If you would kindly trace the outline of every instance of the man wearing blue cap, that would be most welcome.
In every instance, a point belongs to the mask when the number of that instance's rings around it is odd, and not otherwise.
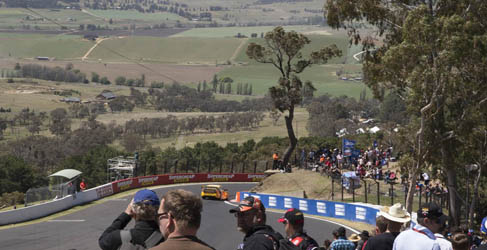
[[[125,211],[116,218],[113,222],[103,233],[99,239],[99,245],[103,250],[132,249],[149,248],[158,244],[164,240],[156,221],[158,207],[160,203],[159,199],[154,191],[146,189],[144,189],[137,192]],[[131,221],[132,217],[135,221],[135,227],[129,230],[124,230],[125,226]]]

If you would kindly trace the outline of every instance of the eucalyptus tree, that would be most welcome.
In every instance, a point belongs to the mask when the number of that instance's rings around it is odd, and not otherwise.
[[[457,184],[458,166],[465,163],[454,156],[461,154],[461,143],[471,143],[466,139],[480,121],[473,112],[487,109],[487,38],[487,2],[478,0],[327,0],[325,7],[328,24],[335,28],[344,28],[349,31],[351,42],[363,45],[363,61],[364,81],[373,91],[376,97],[382,99],[386,89],[399,90],[411,117],[408,127],[412,133],[411,146],[415,164],[409,170],[410,184],[406,207],[411,211],[415,180],[419,172],[426,166],[437,165],[441,167],[448,188],[450,204],[449,213],[453,219],[453,224],[459,225],[459,203],[460,197]],[[372,26],[374,31],[367,33],[358,29],[360,25]]]
[[[297,139],[294,132],[293,123],[295,106],[302,102],[303,95],[302,91],[303,83],[298,75],[311,65],[319,63],[325,63],[330,59],[334,57],[341,56],[341,51],[334,45],[324,47],[318,51],[312,51],[308,57],[303,57],[301,50],[310,42],[309,38],[302,34],[292,31],[287,32],[281,27],[277,27],[268,32],[264,36],[265,44],[251,42],[247,48],[246,53],[249,58],[261,63],[273,65],[279,72],[280,76],[277,84],[268,90],[273,101],[274,107],[282,113],[287,113],[284,117],[290,143],[285,152],[283,158],[283,163],[287,164],[291,155],[297,144]],[[307,89],[314,89],[310,81],[306,81]],[[250,94],[247,90],[243,94]]]

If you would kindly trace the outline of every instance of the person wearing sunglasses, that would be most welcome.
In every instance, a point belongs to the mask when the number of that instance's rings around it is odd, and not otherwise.
[[[304,228],[304,216],[301,210],[294,208],[292,208],[287,210],[283,217],[277,220],[284,225],[285,230],[288,241],[281,243],[281,249],[290,249],[311,250],[315,250],[319,249],[318,243],[312,238],[305,233]]]
[[[159,228],[155,220],[158,207],[160,203],[159,199],[155,192],[147,189],[144,189],[137,192],[132,200],[123,213],[119,215],[107,229],[103,233],[99,239],[99,245],[102,250],[132,249],[149,248],[158,244],[164,240],[159,230]],[[135,219],[135,227],[129,230],[123,230],[132,219]]]
[[[200,198],[191,192],[180,189],[167,191],[162,197],[160,206],[157,215],[157,219],[161,233],[163,234],[166,240],[150,250],[175,250],[179,249],[204,250],[213,250],[215,249],[196,237],[197,232],[200,226],[201,221],[202,203]]]
[[[237,219],[237,229],[241,232],[245,234],[243,241],[243,243],[239,244],[237,248],[239,250],[275,250],[279,249],[279,241],[283,239],[282,235],[277,232],[270,226],[266,224],[266,217],[265,208],[260,199],[252,196],[248,196],[243,199],[237,207],[229,210],[229,212],[234,214]]]

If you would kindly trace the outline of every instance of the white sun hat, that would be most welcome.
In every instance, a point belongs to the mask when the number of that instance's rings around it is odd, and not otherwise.
[[[379,215],[383,216],[388,220],[400,223],[405,223],[411,220],[411,217],[402,204],[398,203],[397,203],[390,207],[385,206],[380,210]]]

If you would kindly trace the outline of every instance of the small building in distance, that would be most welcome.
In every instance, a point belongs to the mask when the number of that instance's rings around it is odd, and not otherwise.
[[[108,100],[115,99],[116,97],[116,96],[113,92],[109,91],[105,91],[103,92],[97,96],[96,97],[97,100]]]
[[[38,60],[41,61],[49,61],[49,57],[43,57],[39,56],[35,58]]]

